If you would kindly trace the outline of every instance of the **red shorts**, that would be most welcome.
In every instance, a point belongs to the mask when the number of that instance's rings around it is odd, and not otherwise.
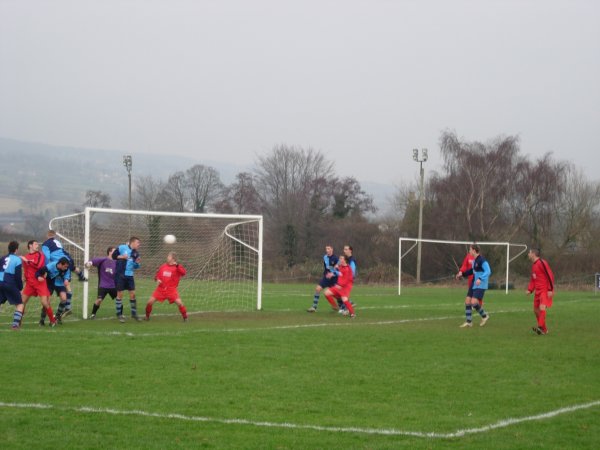
[[[48,297],[51,295],[48,288],[45,280],[41,282],[37,281],[33,282],[27,282],[21,294],[30,297]]]
[[[351,286],[341,287],[338,286],[334,286],[330,288],[329,289],[332,295],[336,298],[340,298],[344,297],[349,298],[352,287]]]
[[[548,308],[552,307],[552,298],[548,297],[548,292],[546,291],[542,291],[540,292],[536,291],[534,295],[534,308],[539,308],[540,305],[544,305]]]
[[[174,301],[180,297],[176,289],[172,289],[166,290],[157,288],[153,293],[152,297],[156,299],[157,301],[162,302],[167,299],[171,305]]]

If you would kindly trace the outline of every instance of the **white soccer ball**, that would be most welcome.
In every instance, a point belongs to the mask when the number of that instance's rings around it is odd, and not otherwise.
[[[163,239],[164,243],[169,244],[173,244],[176,242],[176,238],[174,235],[170,234],[166,235],[165,235]]]

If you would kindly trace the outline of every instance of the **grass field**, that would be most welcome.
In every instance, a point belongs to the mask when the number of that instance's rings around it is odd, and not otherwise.
[[[548,315],[549,335],[537,336],[529,330],[534,323],[530,298],[519,292],[489,291],[485,301],[491,318],[486,326],[462,329],[464,289],[406,289],[399,298],[394,288],[356,287],[352,297],[358,305],[354,320],[331,312],[324,297],[316,314],[305,313],[312,300],[312,285],[266,285],[263,312],[195,314],[184,325],[174,306],[161,305],[152,321],[121,324],[113,317],[110,299],[104,303],[111,312],[104,320],[85,321],[70,317],[58,329],[40,328],[31,316],[19,333],[9,330],[10,315],[5,305],[1,318],[0,445],[5,448],[373,448],[598,448],[600,441],[600,298],[590,293],[560,292]]]

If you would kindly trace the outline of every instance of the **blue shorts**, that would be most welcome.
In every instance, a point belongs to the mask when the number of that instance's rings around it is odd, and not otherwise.
[[[473,286],[471,282],[469,285],[468,291],[466,296],[472,298],[473,296]]]
[[[66,293],[67,291],[66,287],[63,285],[56,286],[52,281],[51,279],[47,279],[47,286],[51,297],[54,293],[59,297],[62,292]]]
[[[0,299],[2,300],[6,299],[10,305],[19,305],[23,303],[22,300],[21,293],[16,286],[7,285],[1,282],[0,287]]]
[[[328,278],[324,276],[323,277],[318,284],[323,288],[333,287],[336,283],[337,281],[337,277],[333,276],[335,277]]]
[[[134,291],[135,289],[135,283],[134,278],[133,276],[129,276],[118,274],[116,277],[116,287],[117,291],[123,291],[127,290],[130,291]]]
[[[472,289],[473,293],[472,298],[479,299],[477,300],[482,300],[484,296],[485,292],[485,289]]]

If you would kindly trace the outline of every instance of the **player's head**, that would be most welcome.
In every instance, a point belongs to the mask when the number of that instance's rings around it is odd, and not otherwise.
[[[353,247],[347,244],[345,244],[343,249],[344,253],[345,256],[349,257],[353,255]]]
[[[31,240],[27,242],[27,247],[29,251],[30,252],[35,252],[39,250],[39,243],[35,240]]]
[[[334,252],[333,246],[330,244],[326,244],[325,249],[327,255],[329,256],[333,255],[333,250]]]
[[[111,246],[110,245],[107,249],[107,256],[111,256],[115,249],[115,247]]]
[[[70,267],[69,266],[70,264],[68,258],[64,257],[61,257],[58,261],[56,265],[57,268],[61,270],[65,270]]]
[[[48,229],[47,236],[48,238],[52,238],[56,237],[56,232],[54,230],[50,229],[49,231]]]
[[[138,249],[140,246],[141,242],[139,238],[135,236],[132,236],[129,241],[129,246],[133,249]]]
[[[172,264],[176,262],[177,260],[177,256],[175,252],[169,252],[167,255],[167,259],[166,259],[168,264]]]
[[[480,254],[481,250],[479,245],[474,243],[470,245],[470,248],[469,252],[474,256],[476,256]]]
[[[532,261],[534,261],[541,256],[541,252],[540,248],[536,247],[532,247],[531,249],[530,247],[528,254],[528,258]]]
[[[8,252],[11,253],[11,254],[16,252],[17,251],[19,247],[19,243],[16,241],[10,241],[8,245]]]
[[[347,259],[344,255],[340,255],[339,260],[339,264],[343,266],[346,266],[347,264]]]

